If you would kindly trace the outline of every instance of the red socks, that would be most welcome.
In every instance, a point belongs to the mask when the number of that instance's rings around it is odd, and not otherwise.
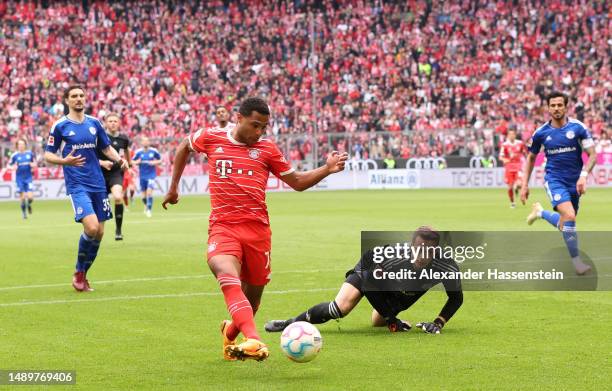
[[[241,287],[241,282],[239,278],[228,274],[219,274],[217,278],[224,296],[227,307],[232,319],[232,323],[226,334],[229,339],[235,339],[239,331],[247,338],[253,338],[259,340],[260,338],[257,332],[254,321],[254,312],[248,300],[244,294]]]
[[[513,189],[508,189],[508,195],[510,199],[510,200],[513,204],[514,200],[514,194]]]

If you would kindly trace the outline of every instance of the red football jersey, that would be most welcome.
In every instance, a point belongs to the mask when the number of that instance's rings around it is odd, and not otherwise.
[[[525,146],[523,142],[519,140],[515,140],[513,144],[506,140],[502,145],[500,151],[500,158],[510,159],[509,163],[505,164],[506,171],[519,171],[521,170],[524,157],[526,151]]]
[[[265,198],[265,192],[270,172],[279,178],[294,171],[274,142],[263,139],[252,146],[248,146],[235,140],[231,134],[233,126],[226,130],[202,129],[189,136],[190,145],[193,150],[207,155],[209,168],[209,184],[211,199],[211,206],[210,225],[219,222],[237,223],[254,220],[269,224],[269,220]]]

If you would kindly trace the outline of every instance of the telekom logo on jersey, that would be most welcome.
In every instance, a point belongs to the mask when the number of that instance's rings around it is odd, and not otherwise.
[[[232,160],[216,160],[216,172],[221,176],[218,178],[228,178],[227,174],[232,174],[233,172],[240,175],[244,174],[250,176],[254,175],[252,170],[234,169]]]

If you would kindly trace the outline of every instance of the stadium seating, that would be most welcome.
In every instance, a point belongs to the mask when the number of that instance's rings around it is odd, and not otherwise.
[[[236,1],[120,2],[50,2],[10,1],[0,3],[0,142],[12,142],[20,135],[41,145],[54,119],[62,114],[61,92],[70,82],[86,84],[91,114],[100,116],[109,111],[122,113],[125,131],[133,137],[144,133],[171,151],[181,135],[214,123],[214,106],[221,104],[232,106],[248,95],[266,96],[274,114],[270,134],[284,141],[290,159],[299,161],[310,154],[316,141],[322,154],[334,147],[367,158],[382,158],[390,151],[397,158],[443,155],[494,155],[500,136],[511,126],[525,137],[546,119],[542,98],[554,88],[568,92],[575,100],[575,116],[587,124],[596,135],[611,124],[610,24],[605,2],[583,2],[580,12],[574,12],[573,1],[413,1],[323,1],[312,10],[301,1]],[[319,137],[313,140],[313,120],[317,120]],[[315,56],[311,54],[311,26],[314,30]]]

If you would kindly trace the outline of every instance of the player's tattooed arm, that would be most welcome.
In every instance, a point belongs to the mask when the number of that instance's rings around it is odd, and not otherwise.
[[[162,204],[163,209],[167,209],[167,204],[175,204],[179,202],[178,187],[182,174],[187,163],[192,150],[191,150],[188,139],[184,139],[178,147],[175,157],[173,166],[171,183],[168,191]]]
[[[581,195],[586,192],[586,187],[587,177],[594,167],[597,159],[597,155],[594,147],[592,146],[583,150],[588,154],[588,160],[585,167],[582,171],[576,185],[577,192]]]
[[[523,205],[525,204],[529,196],[529,192],[528,183],[534,167],[535,166],[536,154],[530,152],[527,156],[523,177],[523,182],[521,186],[520,198]]]
[[[296,191],[303,191],[317,184],[328,175],[342,171],[348,158],[348,153],[343,153],[341,154],[334,150],[328,157],[325,165],[315,169],[303,172],[293,172],[282,177],[281,179]]]

